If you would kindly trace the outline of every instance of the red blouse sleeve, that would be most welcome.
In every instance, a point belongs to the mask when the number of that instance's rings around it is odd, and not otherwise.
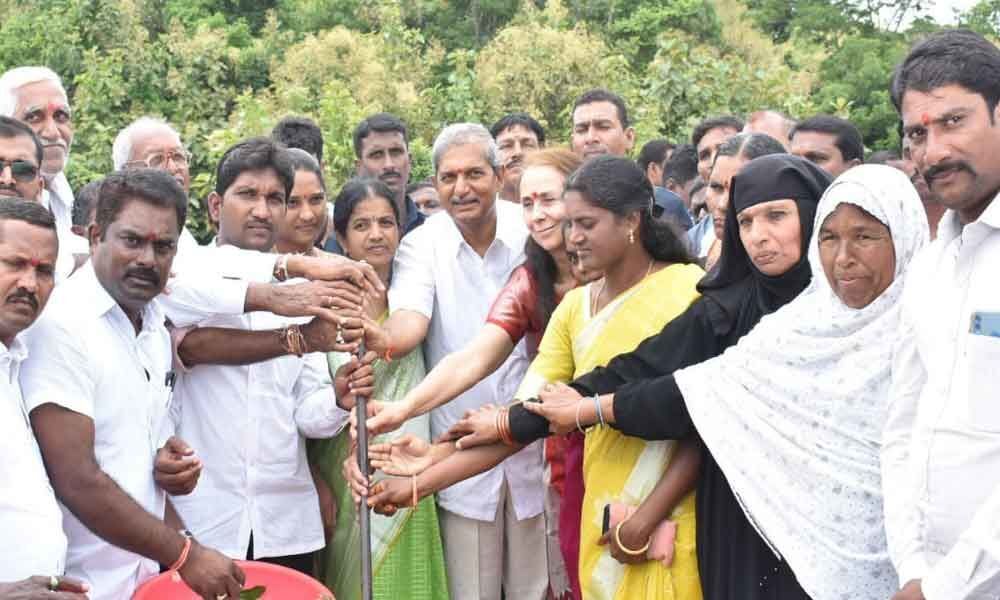
[[[527,332],[537,329],[536,316],[537,295],[535,282],[533,277],[525,266],[521,266],[513,271],[507,283],[499,293],[487,316],[487,322],[495,324],[505,330],[511,338],[512,343],[517,344]]]

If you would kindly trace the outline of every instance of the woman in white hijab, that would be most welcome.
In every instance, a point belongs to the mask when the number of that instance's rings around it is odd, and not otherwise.
[[[900,171],[883,166],[867,165],[848,170],[828,188],[817,209],[814,241],[808,251],[815,276],[806,291],[780,310],[764,318],[754,329],[720,357],[675,373],[693,423],[735,490],[745,511],[763,536],[790,565],[802,587],[816,600],[851,598],[889,598],[895,591],[898,583],[887,553],[882,507],[881,438],[887,415],[892,347],[899,321],[900,300],[907,265],[929,238],[926,215],[914,188]]]
[[[848,170],[829,187],[818,205],[809,257],[814,278],[797,298],[763,319],[735,345],[713,359],[649,382],[663,393],[634,396],[632,406],[623,405],[610,394],[600,398],[604,420],[629,435],[650,439],[669,438],[687,427],[682,423],[689,419],[728,480],[746,514],[773,550],[789,565],[801,587],[815,600],[884,599],[896,592],[898,581],[888,556],[883,517],[883,470],[891,478],[900,458],[883,454],[882,433],[887,420],[892,349],[899,321],[900,301],[907,265],[928,239],[927,220],[916,192],[903,173],[885,166],[865,165]],[[564,386],[541,395],[543,402],[527,408],[547,418],[556,434],[598,421],[594,401],[574,399],[575,390]],[[740,228],[761,226],[741,219]]]

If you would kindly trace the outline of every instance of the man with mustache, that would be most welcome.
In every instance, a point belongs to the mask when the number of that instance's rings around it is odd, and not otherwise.
[[[63,526],[68,539],[66,573],[90,584],[92,600],[129,598],[139,584],[158,573],[161,565],[171,568],[203,598],[239,594],[244,575],[229,559],[189,537],[154,478],[154,456],[169,434],[168,420],[172,391],[171,347],[163,313],[156,299],[167,281],[188,202],[172,177],[155,170],[139,169],[109,174],[100,187],[95,223],[90,227],[91,260],[57,288],[44,312],[27,336],[29,356],[21,368],[20,381],[31,420],[52,485],[63,508]]]
[[[326,318],[307,326],[305,332],[315,350],[333,350],[329,344],[340,330],[339,316],[356,313],[362,292],[374,271],[370,267],[337,257],[282,256],[234,247],[199,246],[185,226],[182,231],[172,271],[176,276],[169,284],[170,294],[160,299],[168,316],[175,326],[191,325],[216,314],[241,315],[245,312],[264,311],[290,316],[309,316],[321,314]],[[150,117],[140,117],[122,130],[116,137],[111,151],[115,169],[153,168],[169,173],[188,196],[190,183],[190,154],[185,148],[178,132],[166,121]],[[254,348],[262,352],[255,360],[275,357],[286,353],[279,344],[254,342]],[[271,282],[275,273],[283,278],[300,277],[313,280],[291,285],[276,285]],[[361,330],[344,330],[341,335],[348,341],[360,338]]]
[[[44,181],[41,175],[40,167],[43,155],[42,145],[32,130],[23,123],[12,118],[0,116],[0,197],[18,198],[40,202],[44,188]]]
[[[304,438],[327,438],[336,435],[347,422],[348,413],[338,407],[326,360],[316,346],[299,321],[264,312],[235,316],[218,316],[202,322],[179,342],[178,353],[184,364],[177,385],[173,417],[179,436],[198,449],[199,459],[208,465],[192,494],[173,498],[177,511],[194,535],[232,558],[262,560],[311,574],[313,552],[325,544],[319,501],[306,458]],[[209,210],[220,225],[216,244],[264,253],[270,252],[275,242],[275,220],[281,216],[294,182],[294,170],[287,151],[269,138],[250,138],[231,147],[219,161],[216,190],[208,198]],[[255,345],[284,347],[279,357],[256,361],[246,359],[256,339]]]
[[[889,552],[902,586],[894,600],[995,598],[1000,590],[1000,529],[1000,406],[996,375],[1000,360],[1000,203],[996,199],[1000,189],[1000,50],[992,42],[969,30],[947,30],[929,35],[914,46],[894,71],[890,94],[899,113],[916,170],[924,176],[930,191],[947,209],[938,226],[937,237],[910,265],[904,287],[899,335],[893,359],[889,422],[883,437],[882,473]]]
[[[380,326],[366,328],[367,349],[388,357],[404,356],[422,343],[428,368],[463,346],[479,330],[494,299],[515,268],[523,263],[527,233],[519,206],[496,200],[500,182],[500,165],[495,140],[481,124],[464,123],[447,126],[434,141],[433,160],[437,190],[447,215],[437,215],[401,242],[395,258],[389,296],[390,317]],[[545,534],[542,499],[541,450],[535,446],[508,459],[495,468],[438,493],[439,514],[451,599],[500,600],[502,587],[507,598],[541,600],[548,588],[548,566],[544,560]],[[444,433],[469,410],[511,399],[527,368],[527,356],[522,342],[495,373],[449,403],[430,410],[432,438]],[[390,402],[371,423],[373,432],[396,430],[416,408]]]
[[[61,278],[69,275],[73,266],[72,255],[86,245],[85,241],[71,239],[71,215],[74,198],[65,173],[74,133],[71,110],[66,92],[58,75],[46,67],[28,66],[14,68],[0,75],[0,115],[15,118],[27,124],[37,135],[43,146],[43,159],[41,163],[41,171],[46,188],[41,197],[42,204],[50,209],[55,217],[60,240],[60,259],[57,265],[57,273]]]
[[[576,100],[572,111],[573,127],[571,135],[571,149],[585,160],[597,156],[607,154],[626,157],[633,147],[635,140],[635,130],[631,127],[625,101],[619,96],[605,89],[594,89],[584,93]],[[658,185],[654,189],[654,199],[657,205],[661,207],[663,216],[673,220],[676,225],[686,231],[692,224],[690,217],[680,197]]]
[[[394,194],[394,199],[401,217],[400,227],[403,237],[423,224],[426,218],[406,192],[411,170],[411,160],[408,147],[408,132],[405,124],[397,117],[388,113],[378,113],[363,120],[356,128],[353,135],[353,145],[356,156],[356,172],[358,176],[376,178],[385,183]],[[335,236],[329,236],[324,249],[337,254],[344,254]]]
[[[85,598],[86,585],[71,579],[49,578],[63,574],[67,541],[62,529],[62,516],[48,480],[39,450],[31,429],[18,380],[18,372],[28,353],[21,333],[32,325],[47,302],[54,285],[54,269],[58,243],[53,216],[37,202],[5,197],[0,200],[0,302],[0,362],[5,374],[0,380],[0,450],[5,458],[0,464],[0,531],[4,532],[6,542],[0,549],[0,583],[0,599],[9,600],[48,597],[66,600]],[[49,591],[52,586],[60,591]]]
[[[946,209],[935,194],[931,192],[926,180],[917,170],[912,157],[909,138],[903,137],[901,145],[901,158],[894,160],[889,160],[886,164],[902,171],[908,176],[916,189],[926,212],[932,240],[936,238],[938,225]]]
[[[545,146],[545,133],[540,123],[525,112],[509,113],[492,125],[490,132],[497,145],[500,159],[502,187],[499,193],[500,199],[519,204],[518,187],[522,171],[521,165],[526,154]]]

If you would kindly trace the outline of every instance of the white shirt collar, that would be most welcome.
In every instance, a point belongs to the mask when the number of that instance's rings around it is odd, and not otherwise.
[[[90,302],[82,302],[83,306],[89,305],[94,311],[94,316],[101,317],[116,309],[127,319],[124,311],[99,281],[94,270],[92,261],[88,261],[72,276],[82,278],[83,287],[83,293],[90,294]],[[142,331],[153,330],[165,323],[164,314],[154,298],[144,307],[142,317]]]
[[[516,252],[521,251],[524,239],[523,234],[516,226],[511,226],[512,218],[509,209],[516,208],[518,213],[515,217],[515,224],[520,223],[520,207],[514,207],[507,202],[498,200],[495,205],[496,230],[494,240],[491,245],[498,241],[508,248]],[[445,215],[449,222],[447,229],[456,255],[461,248],[463,243],[467,243],[461,231],[450,215]]]
[[[47,183],[47,189],[50,199],[50,204],[53,196],[64,206],[68,209],[71,209],[74,201],[74,197],[72,189],[65,175],[65,172],[60,172]]]
[[[957,211],[949,209],[944,213],[938,226],[937,237],[947,243],[962,235],[964,228],[959,218]],[[993,229],[1000,229],[1000,193],[998,193],[979,217],[970,225],[981,223]]]

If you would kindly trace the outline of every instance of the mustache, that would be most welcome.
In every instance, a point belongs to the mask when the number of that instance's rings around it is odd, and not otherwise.
[[[923,174],[925,180],[929,185],[937,177],[946,172],[963,170],[974,176],[977,174],[970,164],[963,161],[947,161],[927,168]]]
[[[24,288],[20,288],[7,297],[6,301],[10,302],[18,300],[25,300],[30,304],[35,311],[37,311],[39,307],[39,302],[35,294],[24,289]]]
[[[266,228],[270,230],[273,229],[273,223],[267,221],[254,219],[247,223],[247,227],[261,227]]]
[[[146,280],[155,285],[159,285],[161,279],[158,273],[154,270],[150,268],[140,268],[128,269],[125,273],[125,277],[132,277]]]

